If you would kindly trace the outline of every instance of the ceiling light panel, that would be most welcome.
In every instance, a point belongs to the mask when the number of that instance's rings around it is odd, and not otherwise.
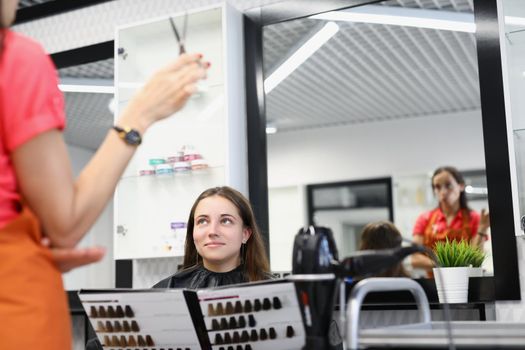
[[[264,84],[265,92],[268,94],[279,84],[291,74],[313,55],[335,35],[336,35],[339,30],[339,26],[334,22],[330,21],[323,24],[317,31],[317,27],[315,32],[305,38],[304,41],[300,42],[300,46],[285,58],[284,62],[278,65],[274,71],[264,80]]]
[[[263,58],[265,77],[275,70],[276,68],[281,62],[283,58],[290,55],[290,49],[294,47],[299,38],[303,38],[315,28],[319,24],[319,20],[307,19],[302,19],[304,20],[280,23],[269,26],[263,27]]]
[[[373,5],[351,8],[347,10],[327,12],[312,16],[309,18],[328,21],[342,21],[358,23],[364,23],[392,25],[441,30],[447,30],[461,32],[475,33],[476,26],[474,20],[474,15],[471,13],[461,13],[453,11],[441,11],[421,9],[392,7],[388,8],[384,6]]]

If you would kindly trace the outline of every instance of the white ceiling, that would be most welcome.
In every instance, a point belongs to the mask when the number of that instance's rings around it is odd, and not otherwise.
[[[371,122],[480,109],[475,41],[473,34],[456,32],[375,24],[339,22],[340,30],[336,35],[266,97],[267,119],[282,132],[347,124]],[[65,135],[67,143],[96,150],[112,124],[112,116],[108,108],[110,94],[66,93],[68,127]],[[289,55],[291,48],[311,34],[321,21],[312,19],[303,19],[269,26],[264,29],[264,66],[265,74],[272,72],[276,65]],[[439,11],[473,12],[472,0],[397,0],[386,2],[386,6],[421,8]],[[61,78],[80,78],[113,79],[113,59],[87,65],[59,70]],[[243,9],[258,6],[259,0],[245,0]]]
[[[468,33],[390,25],[342,22],[337,22],[341,30],[310,58],[266,96],[267,120],[281,132],[301,129],[380,121],[473,110],[480,108],[476,50],[474,34]],[[308,37],[326,22],[312,19],[302,19],[269,26],[264,29],[264,59],[266,72],[271,72],[281,59],[290,55],[289,48]],[[458,9],[469,9],[466,0]]]

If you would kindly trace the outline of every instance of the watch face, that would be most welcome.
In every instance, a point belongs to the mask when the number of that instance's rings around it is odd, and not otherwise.
[[[140,145],[141,141],[141,137],[139,133],[135,130],[131,130],[125,134],[125,139],[128,144],[135,145]]]

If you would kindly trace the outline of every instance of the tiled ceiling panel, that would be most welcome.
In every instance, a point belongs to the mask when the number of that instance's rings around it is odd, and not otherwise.
[[[480,105],[475,39],[473,34],[468,33],[388,25],[344,22],[338,22],[340,31],[266,96],[267,120],[281,131],[285,131],[406,118],[479,109]],[[264,52],[265,72],[267,76],[281,63],[284,57],[289,57],[297,48],[295,43],[302,43],[324,23],[309,18],[267,26],[264,30]],[[418,1],[423,5],[438,3]],[[461,9],[468,8],[466,3]]]
[[[113,97],[111,94],[85,93],[65,93],[67,123],[64,136],[67,143],[80,147],[96,150],[101,143],[113,124],[113,115],[110,111],[108,106]]]
[[[338,22],[340,29],[338,33],[268,95],[266,101],[267,119],[281,131],[285,131],[416,117],[440,113],[449,113],[480,109],[475,39],[473,34],[457,32],[376,24]],[[67,141],[76,145],[96,150],[111,124],[113,118],[108,108],[110,96],[101,94],[67,93],[66,98],[68,117]],[[264,27],[264,70],[266,77],[277,67],[322,25],[323,21],[306,18]],[[384,6],[416,8],[439,11],[450,11],[471,13],[473,9],[472,0],[399,0],[384,2]],[[61,78],[113,79],[113,60],[109,59],[81,66],[59,70]],[[237,8],[247,9],[277,1],[245,0],[234,2]],[[172,8],[188,6],[185,1],[174,1]],[[200,0],[200,6],[217,2]],[[123,4],[132,0],[120,0],[114,2]]]
[[[61,78],[75,78],[98,79],[106,79],[113,80],[114,76],[114,58],[103,60],[95,62],[82,65],[69,67],[65,68],[59,70],[59,74]]]
[[[385,2],[384,5],[391,6],[399,6],[411,8],[418,8],[438,10],[454,11],[463,12],[473,12],[473,0],[395,0]]]
[[[315,29],[319,30],[320,21],[306,18],[305,19],[278,24],[273,25],[263,28],[263,62],[265,74],[266,75],[270,74],[281,62],[287,55],[291,51],[295,48],[302,38],[311,36],[311,32],[315,31]]]
[[[13,26],[13,30],[22,32],[40,42],[48,52],[53,53],[86,46],[102,42],[113,40],[115,33],[115,26],[121,26],[163,16],[169,13],[179,13],[198,8],[206,7],[224,2],[224,0],[116,0],[103,2],[98,4],[19,24]],[[240,10],[244,10],[279,2],[283,0],[227,0],[231,5]]]

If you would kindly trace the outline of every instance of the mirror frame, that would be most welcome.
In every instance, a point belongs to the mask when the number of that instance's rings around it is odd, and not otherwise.
[[[474,12],[477,29],[475,34],[477,50],[485,160],[489,198],[494,276],[488,277],[470,278],[469,301],[520,300],[520,289],[511,186],[511,177],[503,87],[502,68],[497,9],[497,0],[474,0]],[[358,0],[334,0],[319,2],[307,0],[293,0],[260,7],[245,12],[244,25],[248,144],[249,182],[249,195],[269,252],[268,186],[266,137],[265,128],[266,124],[263,61],[263,26],[301,18],[324,12],[377,3],[382,1]],[[427,279],[418,279],[431,301],[438,301],[434,281]]]

